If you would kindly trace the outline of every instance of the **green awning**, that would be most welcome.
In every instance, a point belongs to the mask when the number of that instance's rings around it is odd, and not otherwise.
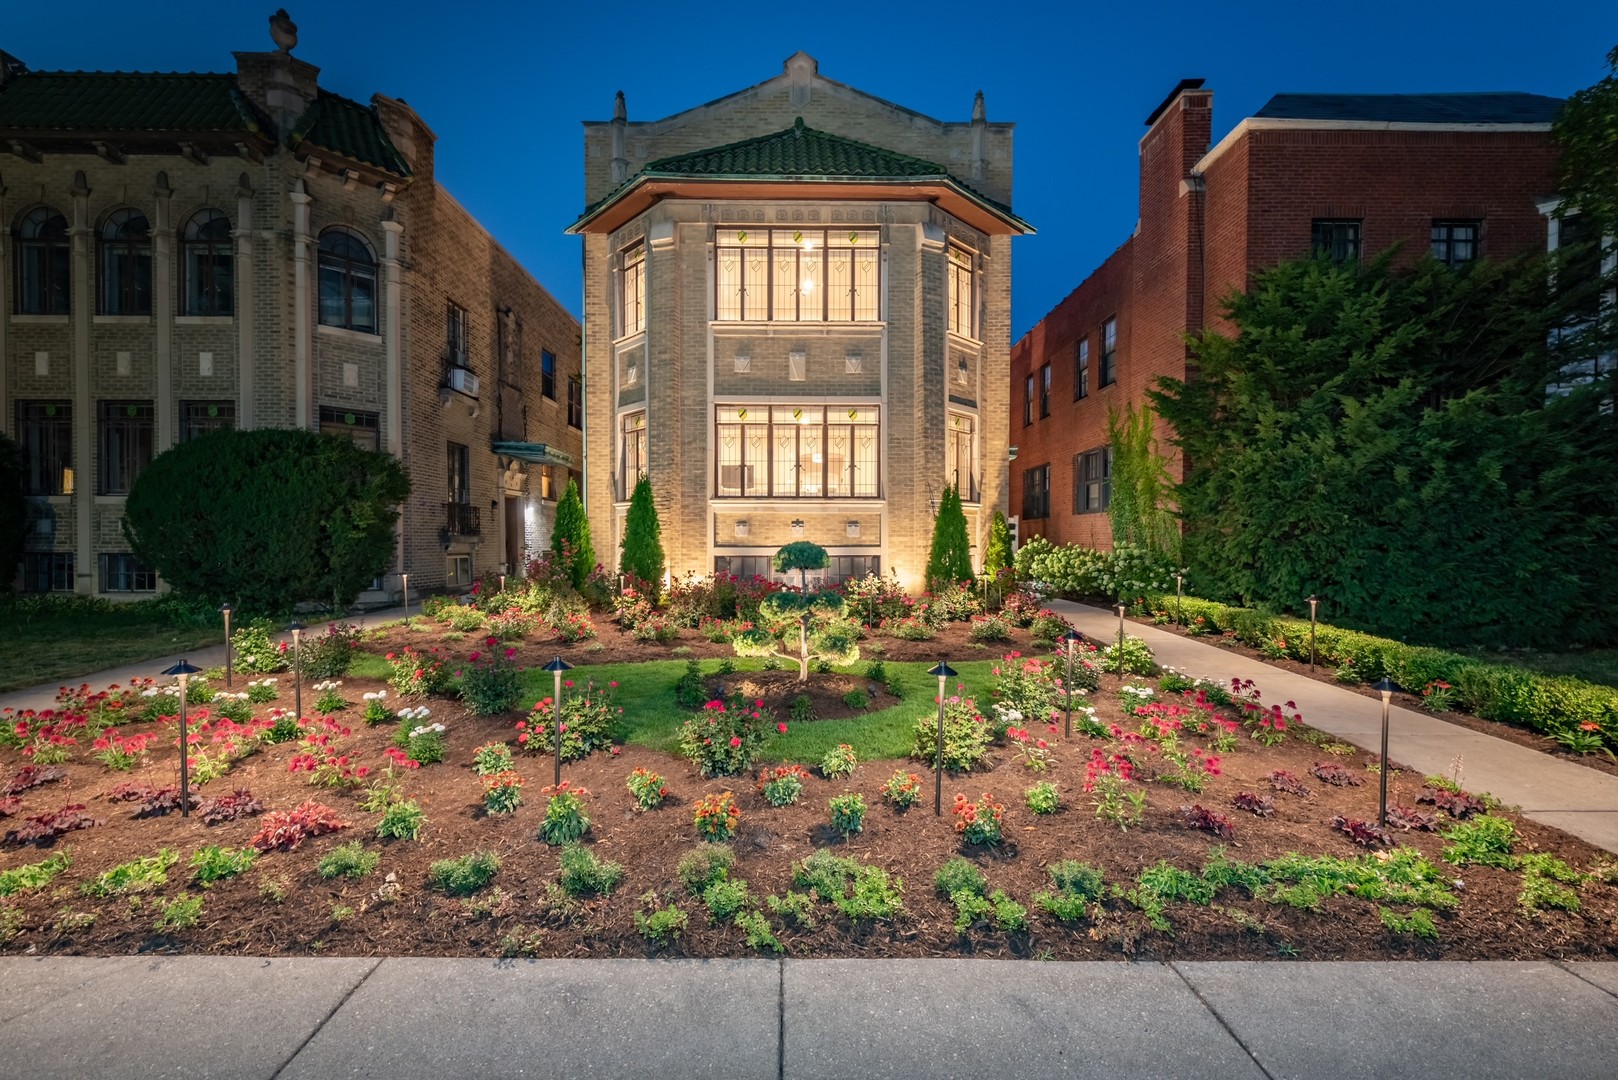
[[[570,467],[575,464],[572,455],[543,443],[504,441],[494,441],[491,448],[495,454],[535,464],[546,464]]]

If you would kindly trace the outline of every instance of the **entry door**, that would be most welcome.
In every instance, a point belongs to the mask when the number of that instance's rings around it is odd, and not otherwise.
[[[519,576],[525,572],[526,566],[522,505],[522,499],[507,496],[504,501],[505,548],[507,557],[507,572],[514,576]]]

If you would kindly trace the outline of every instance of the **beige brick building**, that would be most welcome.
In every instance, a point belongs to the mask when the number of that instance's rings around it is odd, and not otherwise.
[[[1012,212],[1012,124],[988,123],[980,94],[968,122],[940,122],[821,76],[814,59],[800,52],[787,60],[781,75],[727,97],[656,121],[630,122],[621,94],[612,120],[585,123],[585,212],[572,228],[585,240],[585,339],[588,376],[586,498],[598,556],[615,564],[630,492],[643,471],[653,482],[670,572],[768,574],[769,555],[795,538],[814,540],[833,554],[831,578],[892,571],[907,588],[921,588],[936,501],[948,483],[961,490],[974,543],[981,552],[991,511],[1006,501],[1011,238],[1032,230]]]
[[[35,72],[0,52],[0,424],[23,445],[33,512],[22,576],[24,588],[114,594],[151,591],[162,584],[129,553],[120,528],[124,496],[146,462],[172,444],[216,427],[296,427],[344,435],[404,460],[413,482],[394,567],[362,601],[397,598],[402,568],[416,590],[465,587],[479,573],[521,567],[526,551],[547,543],[556,495],[583,456],[579,324],[434,180],[435,135],[406,103],[377,94],[365,105],[319,88],[317,68],[291,55],[296,29],[272,19],[278,51],[236,53],[236,71],[226,74]]]

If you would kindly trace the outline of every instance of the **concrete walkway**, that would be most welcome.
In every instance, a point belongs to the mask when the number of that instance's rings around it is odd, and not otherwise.
[[[900,1078],[1225,1078],[1459,1076],[1480,1080],[1532,1077],[1608,1078],[1618,1057],[1618,963],[1078,963],[968,960],[874,961],[717,960],[705,961],[130,957],[126,958],[0,958],[0,1080],[150,1080],[176,1078],[279,1080],[707,1076],[762,1080]]]
[[[126,685],[134,677],[155,677],[182,658],[201,669],[224,666],[225,657],[224,644],[179,653],[61,681],[63,685],[87,682],[96,690],[113,684]],[[29,709],[39,710],[53,707],[59,685],[51,684],[0,694],[0,708]],[[404,617],[403,607],[391,607],[343,617],[342,621],[366,628]],[[330,619],[312,617],[307,620],[308,634],[324,633]],[[413,616],[420,616],[420,605],[413,601],[410,609]],[[290,639],[290,633],[275,634],[275,640]],[[252,676],[239,676],[242,681]]]
[[[1571,834],[1608,851],[1618,852],[1618,777],[1589,768],[1447,722],[1430,715],[1396,706],[1391,711],[1389,758],[1424,774],[1450,774],[1458,756],[1462,765],[1461,784],[1471,792],[1487,792],[1522,810],[1523,815]],[[1352,690],[1298,675],[1199,640],[1131,621],[1126,633],[1145,640],[1160,664],[1192,676],[1226,682],[1235,677],[1252,680],[1268,704],[1294,701],[1307,724],[1374,752],[1380,752],[1381,702]],[[1116,641],[1119,621],[1114,612],[1063,601],[1051,601],[1048,606],[1067,617],[1080,632],[1100,643]]]

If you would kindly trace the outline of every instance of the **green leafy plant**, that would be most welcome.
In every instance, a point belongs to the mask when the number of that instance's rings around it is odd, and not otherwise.
[[[1025,796],[1029,810],[1037,815],[1048,815],[1056,813],[1060,806],[1060,799],[1057,787],[1053,782],[1042,781],[1027,789]]]
[[[171,900],[158,902],[158,916],[154,923],[154,929],[160,933],[194,928],[199,923],[203,905],[203,896],[182,896]]]
[[[729,704],[716,700],[707,703],[700,715],[685,722],[680,731],[679,750],[706,777],[738,775],[751,769],[770,733],[772,717],[761,701],[749,703],[738,700]]]
[[[541,789],[541,793],[549,796],[544,818],[540,827],[539,838],[549,845],[556,846],[576,842],[588,830],[590,822],[584,801],[591,792],[564,779],[560,784]]]
[[[335,846],[318,861],[317,871],[324,880],[340,877],[354,879],[363,878],[375,871],[380,859],[380,852],[366,850],[360,840],[354,840]]]
[[[432,887],[452,896],[465,896],[476,892],[488,884],[500,867],[501,861],[495,853],[487,851],[476,851],[460,857],[435,861],[431,864],[428,875],[429,883]]]
[[[504,742],[489,742],[480,746],[474,751],[473,764],[473,772],[480,777],[510,771],[513,766],[513,759],[510,747]]]
[[[483,649],[473,651],[460,671],[458,693],[472,715],[496,715],[518,709],[524,689],[522,672],[515,662],[516,652],[514,648],[501,646],[497,637],[486,637]]]
[[[859,689],[855,689],[844,694],[842,699],[845,706],[852,709],[861,710],[867,708],[870,702],[870,698],[866,691]]]
[[[773,931],[767,918],[759,911],[745,911],[735,915],[735,925],[744,932],[746,942],[749,947],[762,950],[767,949],[777,953],[784,952],[784,947]]]
[[[902,880],[890,877],[882,868],[861,863],[851,858],[840,858],[821,848],[794,867],[794,885],[809,889],[822,900],[833,903],[841,913],[852,920],[890,921],[902,913]]]
[[[563,494],[557,505],[551,540],[551,549],[556,563],[562,574],[574,590],[582,589],[596,562],[590,532],[590,527],[576,480],[570,478]]]
[[[195,852],[190,862],[194,881],[204,888],[210,887],[214,882],[238,875],[250,869],[259,856],[259,852],[251,847],[231,849],[215,845],[208,845]]]
[[[841,779],[852,775],[858,763],[857,754],[851,745],[843,743],[827,751],[820,764],[821,774],[828,779]]]
[[[677,865],[676,871],[678,877],[689,893],[699,896],[714,882],[727,878],[735,862],[734,852],[728,845],[721,843],[705,843],[682,857]]]
[[[580,688],[571,680],[564,680],[560,717],[563,761],[580,760],[592,753],[611,745],[613,725],[624,710],[613,703],[614,684],[603,686],[591,678]],[[555,704],[553,697],[547,696],[536,703],[528,718],[516,722],[517,744],[531,753],[550,754],[554,752]]]
[[[928,584],[935,592],[948,585],[972,581],[974,577],[966,519],[959,494],[953,486],[946,486],[939,503],[925,575]]]
[[[384,809],[376,831],[378,838],[383,839],[418,840],[427,820],[419,803],[414,800],[398,800],[390,803]]]
[[[710,921],[716,924],[730,919],[750,905],[752,898],[747,884],[743,879],[726,876],[712,882],[702,891],[701,898],[710,915]]]
[[[968,772],[983,762],[994,735],[993,727],[978,709],[974,699],[961,697],[957,694],[946,698],[944,705],[944,734],[942,760],[945,769],[953,773]],[[936,710],[930,709],[916,717],[913,730],[914,736],[911,756],[933,767],[937,766],[939,756],[937,745],[938,728]]]
[[[640,897],[644,908],[635,912],[634,920],[637,931],[650,942],[660,945],[670,944],[679,938],[686,929],[688,918],[687,913],[676,905],[659,907],[656,892],[650,892]]]
[[[20,892],[36,890],[48,884],[71,865],[72,861],[69,851],[63,850],[54,853],[40,862],[22,865],[0,872],[0,897],[7,897]]]
[[[991,793],[984,792],[976,803],[969,801],[965,795],[958,793],[955,797],[952,812],[955,817],[954,829],[966,844],[973,845],[997,845],[1002,839],[1002,825],[1005,809],[1003,805],[995,801]]]
[[[621,864],[601,859],[591,851],[575,843],[564,847],[559,857],[561,876],[561,887],[568,895],[577,897],[608,894],[617,886],[624,873]]]
[[[856,793],[846,793],[830,798],[829,803],[830,820],[832,828],[844,837],[845,841],[857,832],[862,831],[866,805],[863,795]]]
[[[1125,635],[1121,654],[1116,640],[1101,650],[1102,670],[1116,674],[1152,675],[1156,670],[1155,659],[1150,648],[1143,640]]]
[[[676,681],[674,688],[675,703],[683,708],[690,709],[700,708],[708,699],[705,683],[700,664],[695,660],[688,660],[684,671]]]
[[[1465,823],[1458,824],[1440,834],[1449,842],[1444,849],[1443,856],[1446,861],[1459,866],[1474,864],[1512,869],[1519,861],[1510,853],[1516,838],[1515,828],[1508,819],[1488,816],[1482,816]]]
[[[1438,940],[1439,934],[1430,911],[1417,908],[1407,914],[1401,914],[1387,907],[1379,907],[1379,917],[1384,926],[1392,933],[1398,935],[1410,935],[1426,940]]]
[[[165,847],[154,856],[139,858],[117,865],[81,887],[85,895],[104,897],[149,891],[167,882],[167,873],[179,860],[178,852]]]

